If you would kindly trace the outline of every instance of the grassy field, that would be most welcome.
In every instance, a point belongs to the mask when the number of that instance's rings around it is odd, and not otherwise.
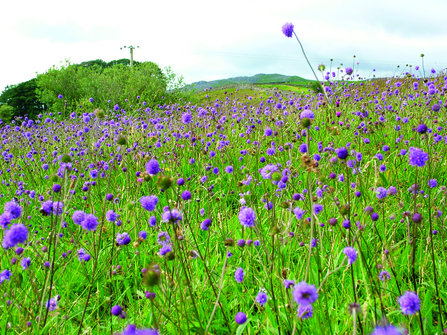
[[[426,80],[412,77],[392,78],[380,85],[373,82],[332,84],[327,98],[300,88],[295,96],[244,89],[211,90],[198,94],[197,101],[140,109],[122,105],[120,110],[98,111],[92,102],[62,121],[54,109],[33,121],[23,118],[1,128],[0,190],[2,250],[0,272],[1,310],[0,327],[5,333],[26,334],[441,334],[446,327],[447,263],[445,206],[446,196],[446,82],[443,74]]]

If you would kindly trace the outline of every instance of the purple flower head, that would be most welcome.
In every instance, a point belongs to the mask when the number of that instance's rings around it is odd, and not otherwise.
[[[390,186],[387,191],[387,195],[391,195],[389,196],[397,194],[397,190],[396,187],[392,186]]]
[[[41,211],[43,215],[47,216],[51,214],[53,209],[53,202],[50,200],[48,200],[44,202],[43,201]]]
[[[24,270],[28,269],[31,263],[31,259],[29,257],[27,258],[23,258],[21,261],[21,265],[23,270]]]
[[[261,169],[259,171],[263,179],[271,179],[271,175],[275,172],[280,170],[279,169],[277,165],[273,164],[268,164],[268,165]]]
[[[12,272],[6,269],[1,272],[0,273],[0,284],[1,284],[6,280],[10,281],[11,275],[12,277]]]
[[[240,224],[241,224],[246,227],[249,228],[254,226],[256,222],[256,215],[253,209],[249,207],[243,207],[240,212],[238,216],[238,217]]]
[[[200,227],[202,230],[207,231],[211,225],[212,223],[211,219],[208,218],[206,219],[201,223]]]
[[[191,192],[187,190],[183,191],[181,195],[182,199],[186,201],[186,200],[190,200],[192,197]]]
[[[421,150],[421,149],[414,147],[410,147],[409,152],[409,164],[413,166],[423,167],[428,160],[429,158],[428,154]]]
[[[295,281],[293,280],[289,280],[285,279],[284,281],[284,285],[286,289],[290,289],[291,288],[295,285]]]
[[[129,325],[124,331],[123,333],[117,335],[158,335],[160,334],[157,329],[137,329],[135,325]]]
[[[282,27],[282,33],[287,37],[291,38],[293,34],[294,30],[294,25],[291,23],[285,23]]]
[[[116,305],[111,308],[111,314],[117,316],[121,315],[123,311],[121,306],[120,305]]]
[[[11,226],[5,233],[2,244],[3,248],[8,249],[17,246],[17,244],[21,244],[25,242],[28,238],[28,230],[25,225],[19,223],[17,224],[12,224]]]
[[[357,253],[355,249],[356,248],[350,247],[349,246],[344,248],[343,253],[347,256],[348,260],[348,262],[351,266],[354,263],[357,257]]]
[[[169,244],[165,244],[167,245],[164,245],[160,248],[158,253],[160,256],[164,256],[168,253],[172,251],[172,246]]]
[[[119,233],[117,234],[116,241],[118,245],[128,245],[131,241],[131,237],[130,239],[129,235],[125,232],[121,233],[121,234]]]
[[[177,223],[177,222],[182,220],[182,215],[180,211],[175,208],[171,210],[169,210],[169,209],[163,213],[162,218],[163,222],[168,223],[170,222]]]
[[[428,127],[424,124],[419,124],[416,129],[418,133],[423,134],[427,132],[428,131]]]
[[[378,187],[376,190],[376,194],[378,199],[382,199],[386,197],[387,195],[387,189],[383,187]]]
[[[231,166],[226,166],[225,168],[225,172],[229,173],[230,175],[233,171],[233,167]]]
[[[46,302],[45,306],[49,311],[53,311],[57,309],[58,305],[58,301],[57,298],[51,298]]]
[[[420,300],[417,294],[413,292],[407,291],[406,292],[406,293],[399,298],[398,301],[403,314],[408,315],[414,314],[420,310]]]
[[[402,335],[403,333],[398,330],[395,326],[391,325],[388,325],[384,326],[377,326],[370,335]]]
[[[79,210],[73,213],[72,218],[75,224],[80,225],[81,225],[82,221],[84,221],[86,215],[83,211]]]
[[[300,114],[300,119],[306,118],[310,119],[314,119],[315,116],[313,111],[309,109],[307,109],[303,110]]]
[[[307,284],[304,280],[294,286],[293,296],[298,305],[305,305],[312,304],[317,300],[318,296],[317,289],[316,291],[315,285],[311,285]]]
[[[97,227],[98,223],[98,219],[92,214],[86,214],[81,224],[82,228],[89,231],[95,231]]]
[[[306,305],[300,305],[298,309],[297,308],[298,316],[299,318],[304,320],[305,319],[311,318],[313,315],[313,309],[312,305],[308,304]]]
[[[244,278],[244,272],[243,268],[238,268],[237,270],[236,268],[235,274],[234,274],[236,282],[241,283],[242,283],[242,282]]]
[[[235,319],[236,323],[240,324],[244,324],[247,320],[246,314],[242,312],[238,312],[235,317]]]
[[[170,235],[166,232],[160,232],[158,235],[158,237],[157,242],[161,245],[166,245],[170,243]]]
[[[187,124],[191,123],[193,121],[192,116],[191,114],[187,113],[183,113],[181,118],[182,122],[182,123]]]
[[[301,209],[300,207],[297,207],[293,209],[293,211],[296,216],[298,220],[302,220],[303,216],[306,212],[306,211]]]
[[[0,215],[0,225],[3,229],[7,229],[8,226],[11,222],[12,218],[9,213],[4,213]]]
[[[435,179],[430,179],[429,182],[429,187],[432,188],[436,187],[437,185],[437,180]]]
[[[20,217],[22,213],[22,209],[18,204],[13,201],[5,203],[4,208],[4,212],[7,213],[8,213],[11,218],[12,219],[16,219]]]
[[[147,236],[147,232],[145,231],[140,231],[139,234],[139,238],[143,238],[141,239],[146,240]]]
[[[268,298],[266,293],[261,291],[261,292],[258,293],[256,297],[256,302],[258,302],[261,307],[262,305],[262,307],[266,304],[267,300],[267,298]]]
[[[150,195],[152,196],[144,196],[140,198],[140,202],[143,208],[147,210],[148,211],[152,211],[155,209],[158,202],[158,198],[154,195]]]
[[[339,159],[345,159],[347,158],[349,154],[347,149],[344,147],[340,147],[342,148],[339,148],[335,150],[337,155]]]
[[[160,168],[159,163],[156,159],[152,159],[146,164],[145,168],[148,173],[152,175],[156,175],[160,172]]]
[[[57,216],[61,215],[63,213],[63,209],[64,205],[63,202],[58,201],[53,203],[52,213]]]
[[[379,273],[379,279],[382,281],[389,280],[391,277],[389,273],[385,270],[384,270]]]
[[[108,210],[106,213],[106,219],[110,222],[115,222],[117,218],[117,214],[112,210]]]
[[[346,74],[350,76],[351,74],[352,76],[353,70],[353,69],[349,67],[348,66],[345,70]]]

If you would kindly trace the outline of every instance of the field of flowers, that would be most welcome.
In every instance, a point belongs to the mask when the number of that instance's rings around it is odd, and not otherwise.
[[[323,93],[269,96],[259,93],[233,100],[230,93],[219,99],[211,88],[207,92],[207,103],[196,104],[181,101],[177,104],[146,107],[143,101],[137,106],[112,104],[109,110],[96,110],[94,97],[66,120],[51,111],[35,120],[23,118],[1,127],[0,190],[0,235],[2,243],[0,271],[0,328],[14,334],[447,334],[446,233],[445,227],[447,123],[445,97],[447,75],[435,72],[426,77],[409,73],[386,80],[355,81],[355,73],[350,67],[334,73],[318,67],[326,79]]]

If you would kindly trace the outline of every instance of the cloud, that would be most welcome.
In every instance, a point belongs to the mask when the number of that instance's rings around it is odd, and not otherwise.
[[[118,38],[120,36],[120,32],[113,27],[99,26],[88,28],[82,27],[77,23],[73,21],[69,21],[50,24],[44,22],[31,19],[24,20],[20,20],[16,27],[17,31],[21,33],[25,36],[34,39],[47,39],[52,43],[74,44],[81,43],[88,43],[101,42]]]

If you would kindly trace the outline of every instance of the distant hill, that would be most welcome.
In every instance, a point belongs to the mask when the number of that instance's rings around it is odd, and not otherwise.
[[[285,83],[297,85],[306,85],[310,80],[297,76],[290,76],[278,74],[261,74],[263,73],[248,77],[244,76],[218,80],[210,81],[198,81],[186,86],[185,88],[192,88],[196,91],[202,91],[210,87],[217,88],[228,85],[241,84],[276,84]]]

